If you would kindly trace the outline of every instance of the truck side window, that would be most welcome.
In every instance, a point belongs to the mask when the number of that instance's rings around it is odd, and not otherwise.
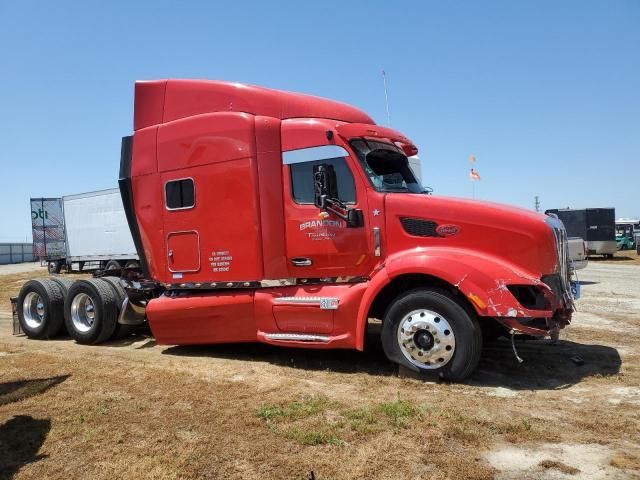
[[[356,196],[354,178],[344,158],[343,157],[334,158],[291,164],[290,169],[292,196],[295,202],[299,204],[314,204],[313,166],[321,164],[329,164],[334,166],[337,178],[338,196],[343,203],[352,204],[356,203]]]
[[[168,181],[165,185],[165,200],[166,208],[169,210],[185,209],[193,207],[195,203],[195,194],[194,181],[190,178]]]

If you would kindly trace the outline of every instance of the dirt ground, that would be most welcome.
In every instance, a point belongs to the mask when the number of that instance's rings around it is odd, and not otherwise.
[[[158,346],[149,335],[141,334],[98,347],[79,346],[69,339],[38,341],[12,336],[8,296],[16,293],[22,282],[39,271],[0,275],[0,478],[32,479],[53,478],[175,478],[307,479],[352,479],[357,478],[414,479],[609,479],[640,478],[640,266],[594,261],[580,273],[583,295],[573,322],[555,346],[546,341],[524,341],[517,344],[525,363],[519,366],[506,339],[487,344],[478,372],[465,384],[431,383],[401,376],[380,352],[310,351],[280,349],[262,345],[232,345],[190,348]]]

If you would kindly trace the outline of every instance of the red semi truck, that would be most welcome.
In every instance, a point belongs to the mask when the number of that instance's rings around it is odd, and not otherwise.
[[[147,322],[159,344],[211,344],[227,342],[261,342],[282,346],[323,349],[344,348],[363,350],[369,319],[381,319],[381,342],[388,359],[413,370],[455,380],[467,377],[478,364],[484,335],[499,332],[553,337],[569,322],[574,308],[566,232],[557,218],[507,206],[430,195],[421,188],[406,159],[418,149],[403,133],[377,125],[366,113],[347,105],[322,98],[234,83],[194,80],[160,80],[135,83],[134,134],[123,139],[120,170],[120,189],[131,232],[140,258],[141,271],[125,271],[120,281],[112,277],[78,281],[64,286],[52,279],[27,282],[16,304],[23,329],[32,337],[50,337],[64,326],[79,343],[96,343],[111,338],[121,325]]]

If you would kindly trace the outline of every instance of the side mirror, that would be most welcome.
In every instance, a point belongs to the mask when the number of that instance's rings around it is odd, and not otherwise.
[[[314,185],[314,205],[321,210],[330,212],[346,222],[348,228],[356,228],[364,226],[364,219],[362,210],[354,208],[349,208],[338,199],[337,182],[336,174],[333,165],[325,164],[320,164],[313,167]]]
[[[337,186],[337,178],[333,165],[325,164],[321,164],[313,167],[314,185],[314,203],[316,207],[325,210],[327,207],[327,199],[334,199],[338,197]]]

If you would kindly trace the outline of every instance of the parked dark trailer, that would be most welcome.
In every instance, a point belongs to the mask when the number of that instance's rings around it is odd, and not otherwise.
[[[589,208],[587,209],[550,209],[545,212],[557,215],[564,224],[569,237],[582,237],[587,243],[588,255],[603,255],[606,257],[612,257],[617,250],[615,232],[615,208]]]

